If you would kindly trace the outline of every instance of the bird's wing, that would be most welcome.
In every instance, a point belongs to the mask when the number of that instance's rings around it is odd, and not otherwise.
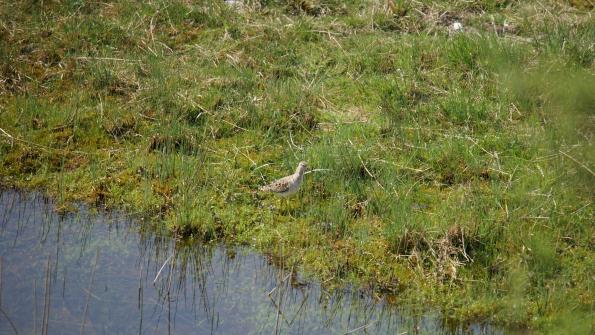
[[[260,188],[261,191],[266,191],[280,193],[288,191],[290,187],[290,178],[286,177],[275,181],[267,185]]]

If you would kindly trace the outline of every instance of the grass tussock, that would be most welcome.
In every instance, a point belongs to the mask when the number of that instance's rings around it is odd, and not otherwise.
[[[109,208],[118,208],[164,223],[175,235],[197,240],[247,244],[319,278],[332,287],[355,283],[410,301],[431,302],[454,322],[477,319],[562,333],[588,333],[593,313],[593,216],[594,156],[593,142],[594,78],[592,2],[586,1],[369,1],[261,0],[229,5],[222,1],[131,2],[27,1],[1,3],[0,12],[0,183],[10,186],[43,188],[64,204],[82,200]],[[307,175],[304,190],[286,209],[279,208],[277,200],[255,193],[259,185],[292,171],[301,159],[318,171]],[[455,21],[464,24],[461,31],[452,28]]]

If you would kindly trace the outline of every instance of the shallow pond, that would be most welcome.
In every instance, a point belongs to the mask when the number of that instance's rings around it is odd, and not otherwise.
[[[287,270],[271,264],[270,259],[244,248],[180,244],[170,237],[156,233],[145,224],[126,219],[123,215],[89,214],[81,207],[77,213],[64,216],[56,214],[50,201],[38,195],[5,190],[0,195],[0,334],[348,334],[419,334],[451,333],[492,334],[501,332],[491,327],[477,324],[447,330],[442,324],[438,315],[415,313],[387,305],[382,299],[373,299],[368,295],[351,290],[329,293],[318,283],[304,280]]]

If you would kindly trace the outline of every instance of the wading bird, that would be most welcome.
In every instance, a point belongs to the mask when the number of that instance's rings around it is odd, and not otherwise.
[[[285,198],[290,196],[297,192],[303,180],[303,176],[307,169],[307,164],[305,161],[301,161],[298,165],[296,169],[294,174],[290,175],[274,181],[267,185],[260,187],[259,190],[265,192],[270,192]]]

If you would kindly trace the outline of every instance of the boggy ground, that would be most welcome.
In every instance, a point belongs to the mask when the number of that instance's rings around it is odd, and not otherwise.
[[[398,303],[430,303],[452,320],[488,319],[493,322],[554,332],[586,333],[592,330],[594,243],[593,213],[594,159],[593,137],[595,28],[592,1],[380,1],[364,0],[342,1],[249,1],[232,5],[219,1],[71,1],[4,1],[0,6],[0,179],[5,186],[43,189],[61,203],[64,210],[80,199],[106,208],[115,208],[167,225],[174,234],[192,240],[248,244],[335,287],[351,283],[385,293]],[[284,210],[277,199],[254,192],[260,185],[291,172],[300,159],[319,171],[307,174],[302,193]],[[463,32],[452,31],[453,22],[462,22]]]

